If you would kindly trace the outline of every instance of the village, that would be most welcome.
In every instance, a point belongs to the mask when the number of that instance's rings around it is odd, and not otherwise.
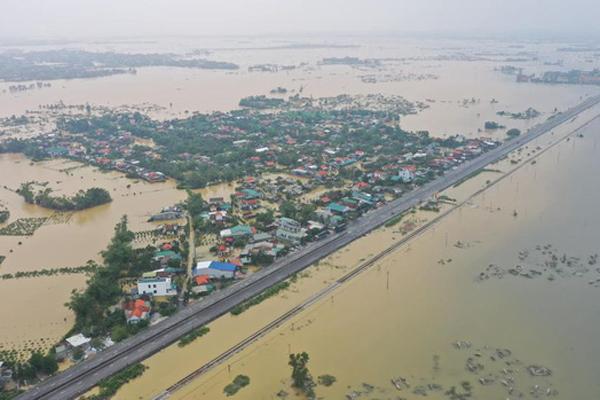
[[[157,228],[146,237],[138,232],[127,238],[135,249],[135,265],[125,274],[117,272],[119,284],[110,300],[99,313],[113,322],[101,328],[80,323],[47,355],[55,362],[79,362],[169,316],[188,303],[201,301],[210,294],[245,278],[306,244],[344,230],[349,222],[499,145],[499,141],[486,138],[470,139],[460,135],[447,138],[433,138],[426,132],[406,132],[399,128],[398,116],[380,109],[320,109],[306,111],[280,110],[268,113],[251,110],[193,116],[186,120],[158,122],[139,115],[109,114],[66,119],[57,123],[58,128],[43,138],[5,141],[1,146],[1,152],[23,152],[32,159],[67,158],[108,170],[120,171],[132,179],[141,179],[151,183],[175,178],[180,188],[188,190],[188,202],[164,207],[149,219]],[[16,360],[9,360],[2,369],[3,383],[9,387],[31,383],[44,374],[55,372],[55,368],[25,373]],[[192,190],[213,185],[226,185],[231,196],[203,198]],[[434,197],[423,209],[436,212],[438,199]],[[20,370],[13,379],[14,367]],[[77,312],[77,304],[69,306]]]

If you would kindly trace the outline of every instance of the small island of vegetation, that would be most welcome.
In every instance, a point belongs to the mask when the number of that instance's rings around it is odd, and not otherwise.
[[[269,109],[276,108],[280,106],[284,103],[284,100],[279,98],[270,98],[263,95],[259,96],[251,96],[240,99],[239,105],[242,107],[258,109]]]
[[[486,121],[484,125],[484,129],[487,130],[492,130],[503,129],[506,127],[494,121]]]
[[[45,187],[47,185],[34,182],[28,182],[21,185],[18,192],[24,199],[27,203],[38,205],[42,207],[58,211],[76,211],[90,208],[109,203],[113,200],[108,191],[101,188],[92,188],[85,190],[81,190],[72,197],[62,196],[52,196],[52,189]]]
[[[237,375],[234,379],[232,383],[228,384],[224,389],[224,393],[229,397],[235,395],[238,391],[246,386],[250,384],[250,379],[248,376],[244,375]]]
[[[521,131],[518,129],[514,128],[507,131],[506,134],[509,139],[512,139],[517,137],[521,135]]]

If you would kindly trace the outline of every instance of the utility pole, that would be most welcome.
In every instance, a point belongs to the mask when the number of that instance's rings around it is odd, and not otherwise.
[[[386,287],[389,292],[389,285],[390,281],[389,283],[390,273],[388,269],[386,276],[387,274],[387,278]]]

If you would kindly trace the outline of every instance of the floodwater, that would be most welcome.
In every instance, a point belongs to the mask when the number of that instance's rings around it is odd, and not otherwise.
[[[422,236],[320,303],[231,360],[231,376],[223,365],[174,395],[185,398],[221,398],[222,388],[239,372],[250,376],[253,382],[235,397],[242,399],[271,399],[280,389],[290,392],[286,362],[289,350],[310,352],[312,375],[333,374],[339,381],[330,388],[317,388],[318,394],[328,398],[340,398],[363,382],[376,386],[380,398],[392,397],[390,378],[400,375],[416,380],[432,375],[433,356],[439,356],[435,377],[443,385],[456,384],[465,377],[463,355],[450,347],[454,340],[471,340],[474,346],[508,347],[522,360],[548,365],[555,373],[550,382],[562,393],[577,398],[599,397],[591,371],[598,354],[593,342],[595,290],[578,279],[553,281],[503,279],[474,283],[474,277],[492,262],[511,263],[521,248],[551,241],[562,252],[594,252],[594,203],[597,199],[593,154],[595,144],[593,132],[564,144],[475,199]],[[243,96],[266,94],[278,85],[307,96],[383,93],[426,103],[430,107],[418,114],[401,118],[401,127],[410,130],[427,130],[437,136],[453,134],[503,136],[505,132],[479,132],[486,120],[495,120],[511,128],[525,128],[580,101],[583,97],[598,93],[598,88],[584,86],[519,84],[494,69],[512,63],[497,57],[483,61],[442,60],[435,57],[456,54],[532,52],[540,59],[516,63],[528,73],[582,66],[581,54],[556,54],[561,44],[526,43],[516,51],[507,43],[346,38],[343,43],[359,45],[355,48],[259,49],[263,46],[281,46],[281,42],[223,40],[216,43],[160,42],[141,44],[77,45],[99,51],[187,51],[209,47],[209,59],[237,62],[242,69],[231,72],[165,68],[140,68],[137,74],[93,79],[53,81],[50,88],[14,93],[5,90],[12,83],[0,81],[0,118],[57,102],[114,106],[140,106],[156,118],[184,117],[190,113],[234,110]],[[12,190],[28,180],[48,181],[58,193],[70,193],[93,186],[107,187],[114,199],[111,204],[73,214],[67,223],[46,224],[29,237],[0,237],[0,255],[8,256],[0,267],[2,273],[81,265],[104,249],[120,216],[127,214],[133,231],[153,228],[145,221],[153,213],[186,197],[172,182],[151,185],[61,160],[32,164],[20,155],[1,155],[0,160],[0,201],[11,210],[11,221],[17,218],[48,217],[51,212],[24,203]],[[117,399],[149,398],[330,283],[401,237],[400,231],[435,217],[433,213],[417,213],[402,227],[382,229],[322,261],[288,291],[236,317],[226,316],[211,324],[211,333],[182,350],[175,345],[146,361],[150,368],[141,378],[124,387]],[[47,348],[72,326],[72,315],[63,305],[72,289],[85,286],[83,274],[29,279],[0,281],[0,347],[5,348]],[[379,70],[317,65],[322,58],[347,56],[389,58]],[[499,174],[485,173],[449,192],[461,200]],[[250,65],[266,63],[298,65],[307,62],[305,67],[273,73],[247,71]],[[497,111],[522,112],[530,106],[543,113],[537,120],[513,120],[496,116]],[[235,185],[224,184],[200,190],[204,198],[229,197]],[[392,76],[431,74],[438,79],[388,79]],[[564,67],[542,67],[542,62],[563,59]],[[452,246],[458,240],[477,243],[465,250]],[[379,83],[363,83],[364,75],[375,75]],[[584,69],[600,66],[597,58]],[[570,326],[582,327],[570,334],[565,330]],[[452,262],[442,265],[437,261],[451,258]],[[569,193],[569,203],[564,202],[563,193]],[[500,169],[512,167],[505,161]],[[399,394],[411,399],[411,392]]]
[[[377,93],[402,96],[413,102],[424,102],[430,107],[419,115],[404,117],[400,124],[407,130],[427,130],[436,135],[464,134],[470,136],[480,136],[479,130],[487,120],[495,120],[511,128],[525,129],[536,120],[514,120],[496,115],[497,111],[520,112],[532,107],[543,113],[539,118],[546,118],[557,108],[562,109],[579,101],[582,97],[599,92],[598,88],[582,86],[525,84],[515,82],[515,76],[503,74],[495,70],[504,65],[516,65],[528,73],[549,69],[541,67],[541,61],[564,60],[563,69],[581,65],[580,55],[555,52],[559,44],[525,44],[523,48],[511,48],[508,43],[449,41],[422,41],[399,39],[362,40],[358,38],[349,38],[341,43],[356,44],[351,48],[334,48],[258,49],[264,47],[282,46],[279,42],[259,41],[252,43],[231,42],[206,43],[201,40],[175,43],[159,42],[148,44],[155,51],[191,51],[201,47],[212,48],[210,58],[234,62],[241,66],[237,71],[214,71],[156,67],[139,69],[138,73],[91,79],[52,81],[52,87],[15,93],[5,90],[11,83],[0,83],[0,117],[23,113],[27,110],[37,110],[39,106],[61,101],[67,104],[92,104],[116,107],[138,105],[157,118],[183,117],[193,112],[225,111],[237,108],[241,97],[269,93],[272,88],[285,87],[291,95],[301,91],[304,96],[327,97],[342,94],[362,94]],[[382,66],[374,68],[318,65],[324,57],[347,57],[384,59]],[[512,63],[499,56],[485,57],[479,61],[457,61],[458,56],[481,57],[482,53],[490,52],[492,48],[513,56],[521,52],[534,54],[540,59]],[[247,67],[268,63],[282,65],[295,65],[297,69],[275,72],[250,72]],[[106,47],[88,45],[90,50],[132,51],[127,45]],[[586,64],[587,69],[600,66],[600,59]],[[363,77],[376,77],[377,83],[364,82]],[[464,105],[463,101],[472,99],[476,102]]]
[[[477,278],[491,263],[507,268],[523,263],[518,256],[523,249],[535,253],[535,246],[553,244],[556,253],[585,259],[600,250],[598,241],[600,216],[596,212],[600,191],[597,174],[600,119],[583,128],[584,138],[573,137],[549,149],[532,163],[525,159],[567,134],[599,112],[598,107],[491,167],[506,172],[516,168],[509,160],[521,160],[518,170],[469,201],[471,194],[504,175],[488,171],[445,193],[467,203],[348,283],[339,288],[225,362],[170,396],[174,399],[224,399],[223,388],[238,374],[248,375],[252,383],[234,396],[238,399],[275,399],[282,390],[294,398],[287,361],[289,352],[307,351],[311,358],[309,368],[313,375],[332,374],[338,379],[332,387],[317,386],[317,396],[339,400],[354,391],[363,393],[360,398],[422,398],[412,392],[417,386],[435,383],[447,389],[468,380],[473,386],[473,399],[511,398],[499,378],[487,387],[477,381],[487,374],[503,377],[502,369],[511,368],[515,389],[530,399],[532,387],[559,392],[554,398],[598,398],[600,391],[594,368],[600,352],[596,342],[598,289],[587,282],[600,276],[593,268],[581,276],[527,278],[508,275],[479,282]],[[381,229],[325,259],[294,284],[291,289],[235,317],[227,315],[210,324],[211,332],[184,349],[172,346],[144,362],[151,368],[120,391],[117,399],[151,399],[167,387],[329,284],[368,258],[399,240],[405,227],[435,218],[435,213],[420,212],[395,227]],[[484,371],[473,375],[464,368],[467,358],[481,353]],[[538,364],[552,369],[552,377],[532,378],[524,367]],[[488,357],[498,349],[510,349],[512,367]],[[401,376],[410,382],[411,390],[396,391],[389,380]],[[452,345],[457,341],[470,341],[472,348],[459,350]],[[445,399],[443,392],[431,391],[429,398]]]
[[[162,208],[177,203],[185,198],[185,192],[176,189],[173,182],[150,184],[140,181],[133,181],[118,173],[107,173],[66,160],[53,160],[33,164],[22,155],[6,154],[0,156],[0,169],[2,176],[0,191],[0,201],[12,214],[5,226],[19,218],[35,218],[52,216],[53,212],[37,206],[26,204],[20,196],[14,192],[22,183],[30,181],[47,182],[57,195],[71,195],[79,190],[97,186],[107,189],[114,200],[109,204],[78,212],[65,214],[63,218],[54,218],[36,230],[32,236],[0,236],[0,254],[6,257],[0,268],[2,274],[62,267],[76,267],[84,264],[89,260],[100,261],[99,252],[105,248],[112,236],[114,227],[123,215],[127,215],[131,230],[140,231],[153,229],[153,225],[147,223],[147,219]],[[73,321],[72,313],[63,305],[69,298],[72,289],[84,288],[86,277],[82,274],[9,280],[0,280],[0,346],[8,348],[30,348],[29,341],[38,342],[45,337],[44,348],[51,345],[69,330]]]

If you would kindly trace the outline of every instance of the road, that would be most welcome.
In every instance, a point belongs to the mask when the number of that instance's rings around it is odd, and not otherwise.
[[[185,298],[185,294],[188,289],[188,284],[193,278],[193,269],[195,261],[196,255],[196,249],[195,228],[193,222],[193,217],[187,212],[188,230],[189,231],[188,238],[188,254],[186,268],[186,278],[181,289],[179,297],[179,304],[183,305]]]
[[[600,96],[594,96],[574,107],[530,129],[527,133],[449,171],[443,176],[391,202],[380,208],[369,212],[349,225],[347,230],[307,246],[242,281],[214,294],[203,301],[189,306],[175,315],[152,326],[133,337],[118,343],[93,357],[59,374],[47,379],[16,398],[20,400],[54,399],[59,400],[75,398],[95,386],[98,382],[135,363],[141,361],[173,343],[193,329],[203,326],[229,311],[238,304],[249,299],[277,283],[302,270],[382,225],[391,218],[406,211],[439,192],[465,179],[489,164],[499,160],[518,148],[572,119],[582,112],[600,103]]]
[[[226,350],[215,358],[193,371],[175,383],[153,398],[153,400],[166,400],[174,393],[183,388],[199,377],[243,350],[259,339],[278,327],[315,303],[327,296],[339,287],[374,265],[380,260],[397,249],[429,229],[457,209],[463,206],[494,185],[505,179],[549,150],[571,137],[577,132],[592,122],[600,118],[598,115],[568,135],[564,136],[522,162],[521,164],[477,191],[461,202],[454,205],[425,224],[419,227],[394,243],[389,247],[365,261],[331,284],[308,298],[300,304],[295,306],[270,322],[266,325]]]

